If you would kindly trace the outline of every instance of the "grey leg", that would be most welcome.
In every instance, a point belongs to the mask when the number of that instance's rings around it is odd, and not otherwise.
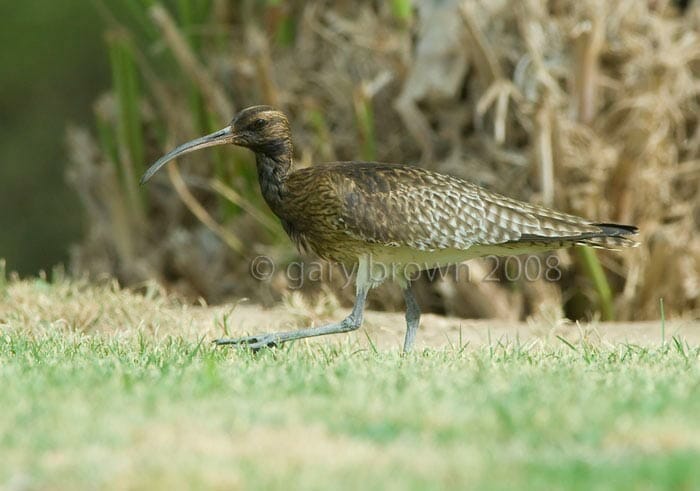
[[[367,292],[367,288],[358,289],[354,307],[349,316],[339,322],[327,324],[322,326],[292,331],[264,334],[239,338],[229,339],[218,339],[214,341],[217,345],[232,345],[238,347],[245,347],[255,350],[266,347],[274,347],[287,341],[330,334],[342,333],[352,331],[357,329],[361,326]]]
[[[403,349],[404,353],[411,351],[416,336],[420,321],[420,308],[411,289],[410,284],[403,290],[406,307],[406,317],[407,327]]]

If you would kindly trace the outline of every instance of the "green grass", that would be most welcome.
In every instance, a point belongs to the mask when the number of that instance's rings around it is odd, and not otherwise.
[[[169,336],[76,333],[54,324],[36,325],[29,331],[12,328],[13,317],[0,316],[0,484],[25,483],[32,489],[175,489],[209,488],[384,489],[696,489],[700,487],[700,352],[679,342],[651,349],[626,345],[604,348],[586,345],[531,349],[511,345],[425,351],[403,358],[396,351],[376,352],[347,344],[300,344],[257,354],[217,349],[206,343]]]

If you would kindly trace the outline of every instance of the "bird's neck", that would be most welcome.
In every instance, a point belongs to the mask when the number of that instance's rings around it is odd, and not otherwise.
[[[273,211],[279,215],[281,205],[286,189],[286,179],[292,168],[292,152],[291,143],[275,147],[274,151],[268,150],[264,152],[256,152],[256,163],[259,182],[262,194],[265,200]]]

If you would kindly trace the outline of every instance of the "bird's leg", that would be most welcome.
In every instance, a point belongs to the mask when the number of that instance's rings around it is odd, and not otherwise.
[[[368,287],[358,288],[355,303],[351,312],[346,318],[339,322],[327,324],[317,327],[298,330],[264,334],[239,338],[229,339],[218,339],[214,341],[217,345],[232,345],[238,347],[245,347],[255,350],[266,347],[274,347],[287,341],[330,334],[342,333],[352,331],[358,329],[362,323],[365,301]]]
[[[411,351],[420,322],[420,308],[416,300],[410,285],[407,285],[403,290],[406,307],[406,316],[407,327],[403,351],[405,353]]]

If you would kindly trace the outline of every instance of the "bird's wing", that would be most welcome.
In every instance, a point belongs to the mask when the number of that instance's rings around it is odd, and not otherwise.
[[[430,250],[451,248],[466,249],[476,242],[481,231],[484,212],[483,202],[479,198],[477,188],[468,184],[458,188],[449,177],[427,172],[416,168],[378,164],[367,166],[361,162],[351,166],[339,166],[336,173],[339,196],[342,201],[340,219],[345,232],[354,238],[368,242],[391,246],[405,246],[420,250]]]
[[[425,251],[441,249],[467,249],[474,245],[493,245],[517,242],[545,242],[565,239],[575,242],[606,235],[602,228],[581,218],[514,200],[488,191],[468,181],[418,168],[386,164],[362,163],[334,164],[330,173],[340,205],[339,222],[345,233],[358,240],[390,246],[403,246]]]

